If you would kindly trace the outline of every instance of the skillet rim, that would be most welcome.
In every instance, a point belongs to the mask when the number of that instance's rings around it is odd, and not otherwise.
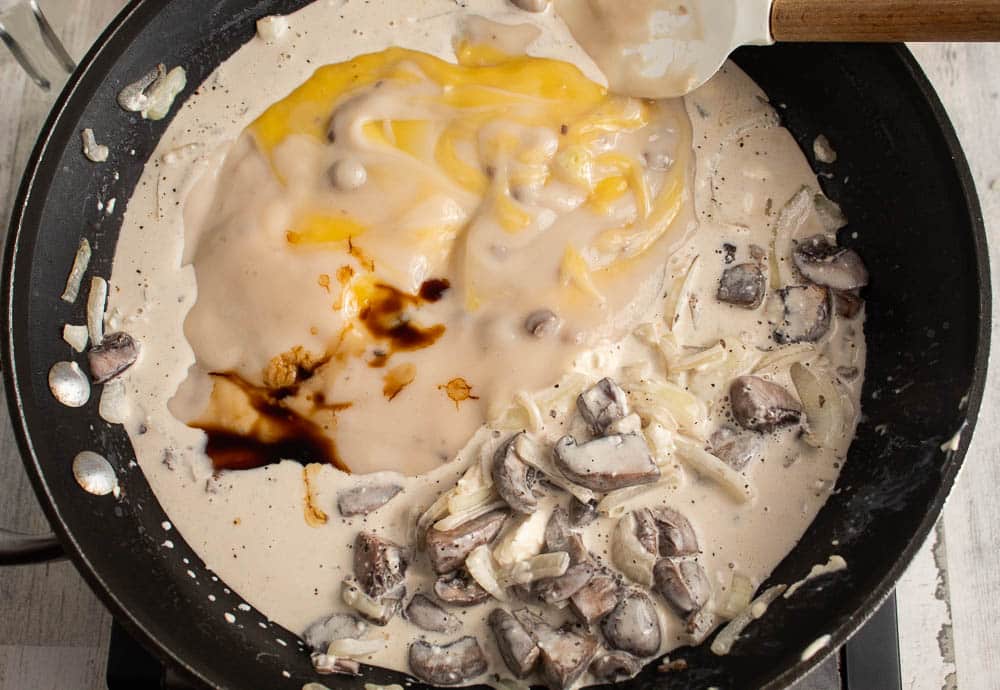
[[[4,274],[2,319],[5,333],[0,354],[9,411],[21,458],[43,511],[73,564],[119,622],[160,656],[208,685],[214,682],[200,669],[194,668],[158,639],[104,581],[71,534],[57,502],[46,481],[34,448],[21,396],[21,376],[31,376],[17,367],[17,348],[27,349],[25,341],[18,343],[14,330],[15,296],[26,293],[31,272],[19,269],[18,252],[22,239],[38,231],[31,217],[36,198],[45,198],[52,175],[44,175],[44,168],[54,169],[54,161],[45,160],[52,136],[64,116],[71,116],[79,99],[89,103],[93,91],[121,56],[112,44],[120,40],[125,47],[165,5],[158,6],[151,0],[132,0],[114,19],[79,64],[50,111],[26,165],[11,214],[3,261]],[[886,599],[939,518],[970,447],[985,390],[991,335],[992,299],[986,231],[973,176],[956,133],[942,103],[911,52],[901,43],[884,47],[898,59],[927,106],[951,156],[956,178],[971,220],[978,293],[978,329],[966,417],[967,433],[963,433],[958,450],[946,460],[932,503],[892,567],[863,600],[862,605],[832,633],[824,651],[792,665],[761,687],[778,690],[802,678],[834,652],[865,623]]]

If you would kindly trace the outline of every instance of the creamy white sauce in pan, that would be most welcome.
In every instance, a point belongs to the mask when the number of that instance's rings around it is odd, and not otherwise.
[[[516,432],[524,430],[547,450],[568,433],[581,444],[594,436],[576,410],[576,395],[606,376],[623,388],[642,429],[631,428],[648,447],[660,479],[598,519],[580,532],[590,553],[611,568],[621,512],[669,506],[693,525],[712,597],[703,609],[710,622],[693,635],[662,597],[652,594],[662,635],[657,654],[699,640],[732,612],[733,574],[755,589],[796,543],[832,491],[854,432],[864,370],[863,303],[850,318],[834,311],[815,341],[791,342],[811,325],[786,316],[780,289],[809,284],[791,264],[796,243],[839,228],[838,210],[820,194],[815,175],[760,90],[733,64],[682,102],[611,101],[615,117],[643,121],[593,145],[645,166],[582,192],[556,173],[574,124],[534,113],[532,124],[496,132],[476,122],[482,177],[465,186],[405,147],[403,128],[373,133],[361,120],[428,121],[452,116],[422,66],[413,79],[357,90],[335,110],[333,141],[292,133],[268,149],[244,130],[323,66],[396,46],[454,63],[456,41],[464,36],[504,51],[571,62],[597,90],[604,77],[553,11],[526,14],[503,1],[337,2],[319,1],[287,18],[288,28],[253,40],[219,68],[179,110],[129,202],[110,283],[109,314],[142,345],[139,360],[123,376],[128,406],[121,413],[142,470],[177,530],[221,579],[269,618],[297,633],[334,612],[352,613],[342,598],[343,578],[353,575],[353,544],[362,529],[409,548],[417,545],[416,522],[426,509]],[[334,446],[339,465],[282,461],[249,470],[214,472],[202,428],[260,431],[247,389],[270,391],[270,400]],[[475,607],[446,609],[463,623],[460,633],[428,633],[398,614],[384,626],[370,625],[364,639],[386,642],[359,660],[408,672],[407,643],[419,637],[441,645],[468,634],[478,638],[491,675],[461,680],[471,683],[511,677],[486,624],[496,599]],[[361,313],[376,284],[413,296],[435,278],[449,281],[440,299],[415,300],[408,315],[419,328],[444,327],[431,344],[406,350],[364,328]],[[753,375],[783,386],[806,421],[763,434],[738,428],[728,396],[734,379]],[[678,181],[677,208],[649,248],[630,256],[634,243],[600,243],[618,228],[643,229],[671,180]],[[744,265],[762,275],[767,294],[755,309],[723,302],[716,296],[725,270]],[[371,515],[344,518],[337,497],[351,488],[389,485],[403,490]],[[722,427],[761,442],[748,465],[717,470]],[[435,577],[424,554],[417,551],[406,575],[407,596],[432,593]],[[540,309],[554,312],[559,327],[536,338],[524,321]],[[568,492],[539,485],[541,514],[570,502]],[[488,495],[492,480],[473,471],[466,483]],[[501,30],[471,17],[539,27]],[[355,347],[338,351],[346,330],[362,334]],[[784,300],[794,308],[813,293],[791,291]],[[302,216],[302,208],[322,209],[320,221]],[[298,347],[298,359],[273,361]],[[331,208],[350,221],[330,223]],[[640,178],[650,195],[644,212]],[[524,608],[512,595],[505,608]],[[555,622],[569,612],[546,611]],[[574,684],[597,682],[585,673]]]

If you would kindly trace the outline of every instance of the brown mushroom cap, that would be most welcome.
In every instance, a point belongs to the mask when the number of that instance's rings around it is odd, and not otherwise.
[[[599,648],[597,640],[593,636],[580,634],[567,630],[555,630],[542,619],[526,609],[514,612],[516,618],[532,636],[541,651],[541,665],[543,678],[551,690],[561,690],[570,686],[579,678],[588,667]]]
[[[455,633],[461,628],[461,622],[424,594],[419,593],[414,595],[404,611],[405,618],[419,628],[427,631],[441,633]]]
[[[746,429],[762,432],[769,432],[781,426],[800,423],[802,415],[802,406],[788,391],[779,385],[756,376],[741,376],[734,380],[730,387],[730,399],[733,415],[738,424]]]
[[[659,650],[661,642],[661,632],[657,610],[651,598],[644,592],[631,588],[624,595],[615,608],[603,621],[602,628],[606,640],[612,648],[627,652],[638,657],[649,657],[655,655]]]
[[[138,345],[128,333],[122,332],[118,332],[105,335],[101,343],[97,344],[88,351],[88,363],[93,383],[104,383],[116,377],[132,366],[137,359],[139,351]]]
[[[739,431],[731,426],[724,426],[717,430],[709,439],[710,452],[737,471],[741,471],[755,458],[760,457],[761,440],[758,435]]]
[[[469,521],[451,530],[444,531],[433,528],[428,531],[424,541],[430,561],[435,573],[442,574],[451,572],[463,565],[470,552],[479,546],[491,542],[500,531],[508,515],[507,510],[496,510]]]
[[[669,507],[661,507],[650,511],[652,518],[658,529],[659,556],[670,557],[687,556],[697,554],[699,550],[697,537],[691,524],[686,517],[679,512]]]
[[[494,456],[491,470],[494,486],[501,497],[515,512],[527,515],[537,510],[538,503],[533,491],[536,478],[536,471],[520,459],[516,451],[516,439],[525,432],[520,432],[498,448]]]
[[[783,303],[783,320],[773,332],[774,340],[781,345],[800,342],[815,342],[824,336],[830,329],[832,306],[831,292],[828,288],[817,285],[787,286],[778,291]]]
[[[602,654],[593,661],[589,669],[596,679],[606,683],[618,683],[632,678],[642,671],[643,665],[641,660],[626,652],[614,650]]]
[[[656,590],[679,614],[686,616],[700,609],[706,604],[711,593],[711,586],[704,568],[695,560],[677,560],[665,558],[658,561],[654,567],[654,585]]]
[[[611,378],[604,378],[580,394],[577,399],[577,407],[584,420],[596,434],[604,434],[609,426],[616,421],[621,420],[629,414],[629,407],[626,394]]]
[[[836,246],[825,235],[816,235],[798,243],[793,253],[793,260],[796,267],[803,276],[812,283],[829,287],[836,290],[853,290],[867,285],[869,277],[868,272],[861,258],[854,250]]]
[[[360,532],[356,538],[354,548],[354,569],[355,577],[365,593],[374,599],[400,599],[405,591],[404,583],[408,562],[408,556],[402,548],[395,544],[368,532]]]
[[[444,575],[435,580],[434,593],[441,601],[454,606],[472,606],[482,603],[490,598],[490,593],[483,589],[463,568]]]
[[[603,492],[654,482],[660,478],[660,471],[653,458],[645,439],[640,434],[627,434],[602,437],[579,445],[572,436],[565,436],[556,443],[554,450],[555,465],[570,481],[590,489]]]
[[[516,678],[525,678],[536,668],[540,655],[540,651],[534,639],[517,619],[505,609],[497,608],[489,616],[488,623],[495,637],[498,649],[508,668]]]
[[[401,486],[389,484],[361,486],[338,493],[337,498],[338,509],[342,516],[349,517],[360,515],[366,515],[382,507],[403,490]]]
[[[618,602],[620,589],[618,581],[610,575],[602,573],[596,575],[586,584],[570,597],[570,605],[572,610],[580,619],[589,624],[595,623],[614,609]]]
[[[764,275],[760,267],[755,263],[743,263],[728,268],[724,270],[720,279],[716,297],[719,301],[747,309],[756,309],[763,303],[766,287],[766,283]]]
[[[465,683],[486,672],[488,667],[487,661],[477,640],[469,635],[446,645],[435,645],[423,640],[417,640],[410,644],[408,658],[410,669],[414,676],[427,683],[439,686],[452,686]]]

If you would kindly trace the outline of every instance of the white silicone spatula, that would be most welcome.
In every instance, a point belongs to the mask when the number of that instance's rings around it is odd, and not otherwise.
[[[678,97],[690,92],[712,77],[733,50],[742,45],[768,45],[778,41],[824,42],[841,41],[879,42],[898,41],[1000,41],[1000,0],[555,0],[556,8],[581,44],[603,70],[613,89],[632,95],[648,97]]]

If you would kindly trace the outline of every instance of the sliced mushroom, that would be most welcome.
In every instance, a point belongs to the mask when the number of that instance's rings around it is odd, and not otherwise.
[[[354,546],[354,569],[355,577],[366,594],[374,599],[401,599],[405,592],[405,575],[409,562],[408,555],[401,547],[368,532],[361,532],[356,538]]]
[[[488,619],[488,623],[495,637],[498,649],[508,668],[515,677],[522,679],[532,673],[537,665],[540,655],[540,651],[534,639],[520,622],[514,616],[504,609],[500,608],[493,610]]]
[[[577,407],[584,420],[596,434],[603,434],[612,423],[623,418],[629,414],[629,408],[626,394],[611,378],[604,378],[579,395],[577,399]]]
[[[397,485],[387,484],[381,485],[363,486],[340,492],[337,497],[338,509],[342,516],[349,517],[360,515],[366,515],[382,507],[395,497],[403,488]]]
[[[639,433],[604,437],[579,445],[572,436],[565,436],[556,443],[554,453],[556,466],[570,481],[595,491],[604,492],[657,481],[660,477],[660,471],[653,458],[645,439]]]
[[[342,675],[352,675],[356,676],[360,675],[360,662],[353,659],[328,655],[324,652],[315,652],[311,654],[311,661],[314,669],[318,674],[325,675],[335,674]]]
[[[829,330],[831,318],[831,293],[826,287],[815,285],[785,287],[778,292],[783,302],[783,319],[780,325],[774,330],[773,337],[780,344],[786,344],[806,341],[815,342],[824,336]]]
[[[647,509],[640,509],[633,512],[635,518],[636,524],[635,536],[638,541],[646,551],[655,556],[659,554],[659,530],[658,526],[653,518],[651,511]]]
[[[408,658],[411,671],[417,678],[432,685],[451,686],[462,684],[486,672],[488,664],[477,640],[469,635],[446,645],[435,645],[422,640],[417,640],[410,644]]]
[[[538,502],[532,490],[537,477],[536,471],[520,459],[515,449],[515,443],[519,433],[498,448],[494,456],[491,472],[495,488],[505,502],[516,512],[522,514],[531,514],[537,510]]]
[[[315,652],[325,653],[331,642],[342,639],[361,639],[368,630],[368,624],[353,615],[337,613],[329,617],[318,620],[309,627],[302,636],[305,641]]]
[[[655,589],[680,615],[686,616],[702,608],[707,602],[711,592],[711,586],[704,568],[696,560],[686,560],[660,559],[654,568]]]
[[[524,324],[525,330],[531,335],[537,338],[544,338],[554,333],[558,330],[560,323],[558,315],[554,312],[548,309],[539,309],[529,314],[526,318]]]
[[[649,511],[658,529],[659,555],[665,557],[687,556],[697,554],[699,550],[698,540],[692,526],[687,518],[676,510],[666,507],[662,507]]]
[[[571,567],[561,576],[540,581],[536,583],[533,589],[534,595],[545,604],[551,605],[568,600],[581,589],[593,578],[597,571],[593,565],[588,563],[581,563]]]
[[[598,512],[597,508],[598,502],[596,499],[588,502],[583,502],[574,497],[571,501],[569,511],[569,515],[570,523],[576,527],[584,527],[592,523],[598,516]]]
[[[635,677],[643,668],[642,661],[626,652],[616,650],[607,652],[596,658],[591,664],[589,669],[596,679],[605,683],[618,683]]]
[[[484,589],[463,569],[439,577],[434,583],[434,593],[440,600],[450,605],[463,607],[472,606],[482,603],[489,599],[491,595]]]
[[[546,526],[544,536],[546,552],[566,551],[570,556],[570,562],[575,565],[589,560],[589,554],[583,542],[582,537],[571,528],[568,514],[562,506],[558,506],[553,512]]]
[[[742,263],[728,268],[723,271],[715,297],[722,302],[748,309],[757,309],[764,300],[766,282],[765,277],[760,267],[755,263]]]
[[[857,316],[864,304],[864,300],[850,291],[834,291],[834,301],[836,313],[845,318],[852,319]]]
[[[440,633],[453,633],[461,628],[461,623],[453,616],[448,613],[440,606],[424,594],[419,593],[414,595],[404,612],[406,619],[423,630]]]
[[[802,415],[802,405],[786,389],[779,385],[756,376],[741,376],[733,381],[730,387],[730,399],[734,419],[744,428],[761,432],[769,432],[781,426],[800,423]]]
[[[709,439],[711,453],[722,460],[736,471],[742,471],[755,457],[759,457],[761,448],[761,440],[758,435],[742,432],[727,425],[717,430]]]
[[[825,235],[816,235],[798,243],[793,253],[793,260],[796,267],[805,278],[811,282],[838,290],[851,290],[867,285],[869,276],[866,268],[858,253],[851,249],[835,246]]]
[[[427,533],[425,543],[430,561],[435,573],[442,574],[452,572],[461,566],[467,557],[476,547],[491,542],[501,529],[508,514],[506,510],[496,510],[469,521],[452,530],[429,529]]]
[[[595,623],[615,608],[619,599],[619,584],[615,578],[606,574],[598,574],[591,578],[589,582],[570,597],[570,605],[573,611],[580,619],[589,624]]]
[[[138,345],[130,335],[124,332],[118,332],[105,335],[101,343],[92,348],[88,353],[88,360],[92,381],[96,383],[104,383],[118,376],[134,364],[137,359],[139,350]]]
[[[659,650],[661,642],[661,631],[656,606],[650,597],[642,591],[632,589],[627,591],[615,608],[603,621],[602,628],[606,640],[612,648],[627,652],[638,657],[649,657],[655,655]]]
[[[541,664],[542,676],[550,690],[561,690],[570,686],[580,677],[590,664],[599,647],[597,640],[593,636],[579,634],[569,630],[555,630],[540,618],[525,609],[515,612],[514,615],[536,642],[541,652]]]

